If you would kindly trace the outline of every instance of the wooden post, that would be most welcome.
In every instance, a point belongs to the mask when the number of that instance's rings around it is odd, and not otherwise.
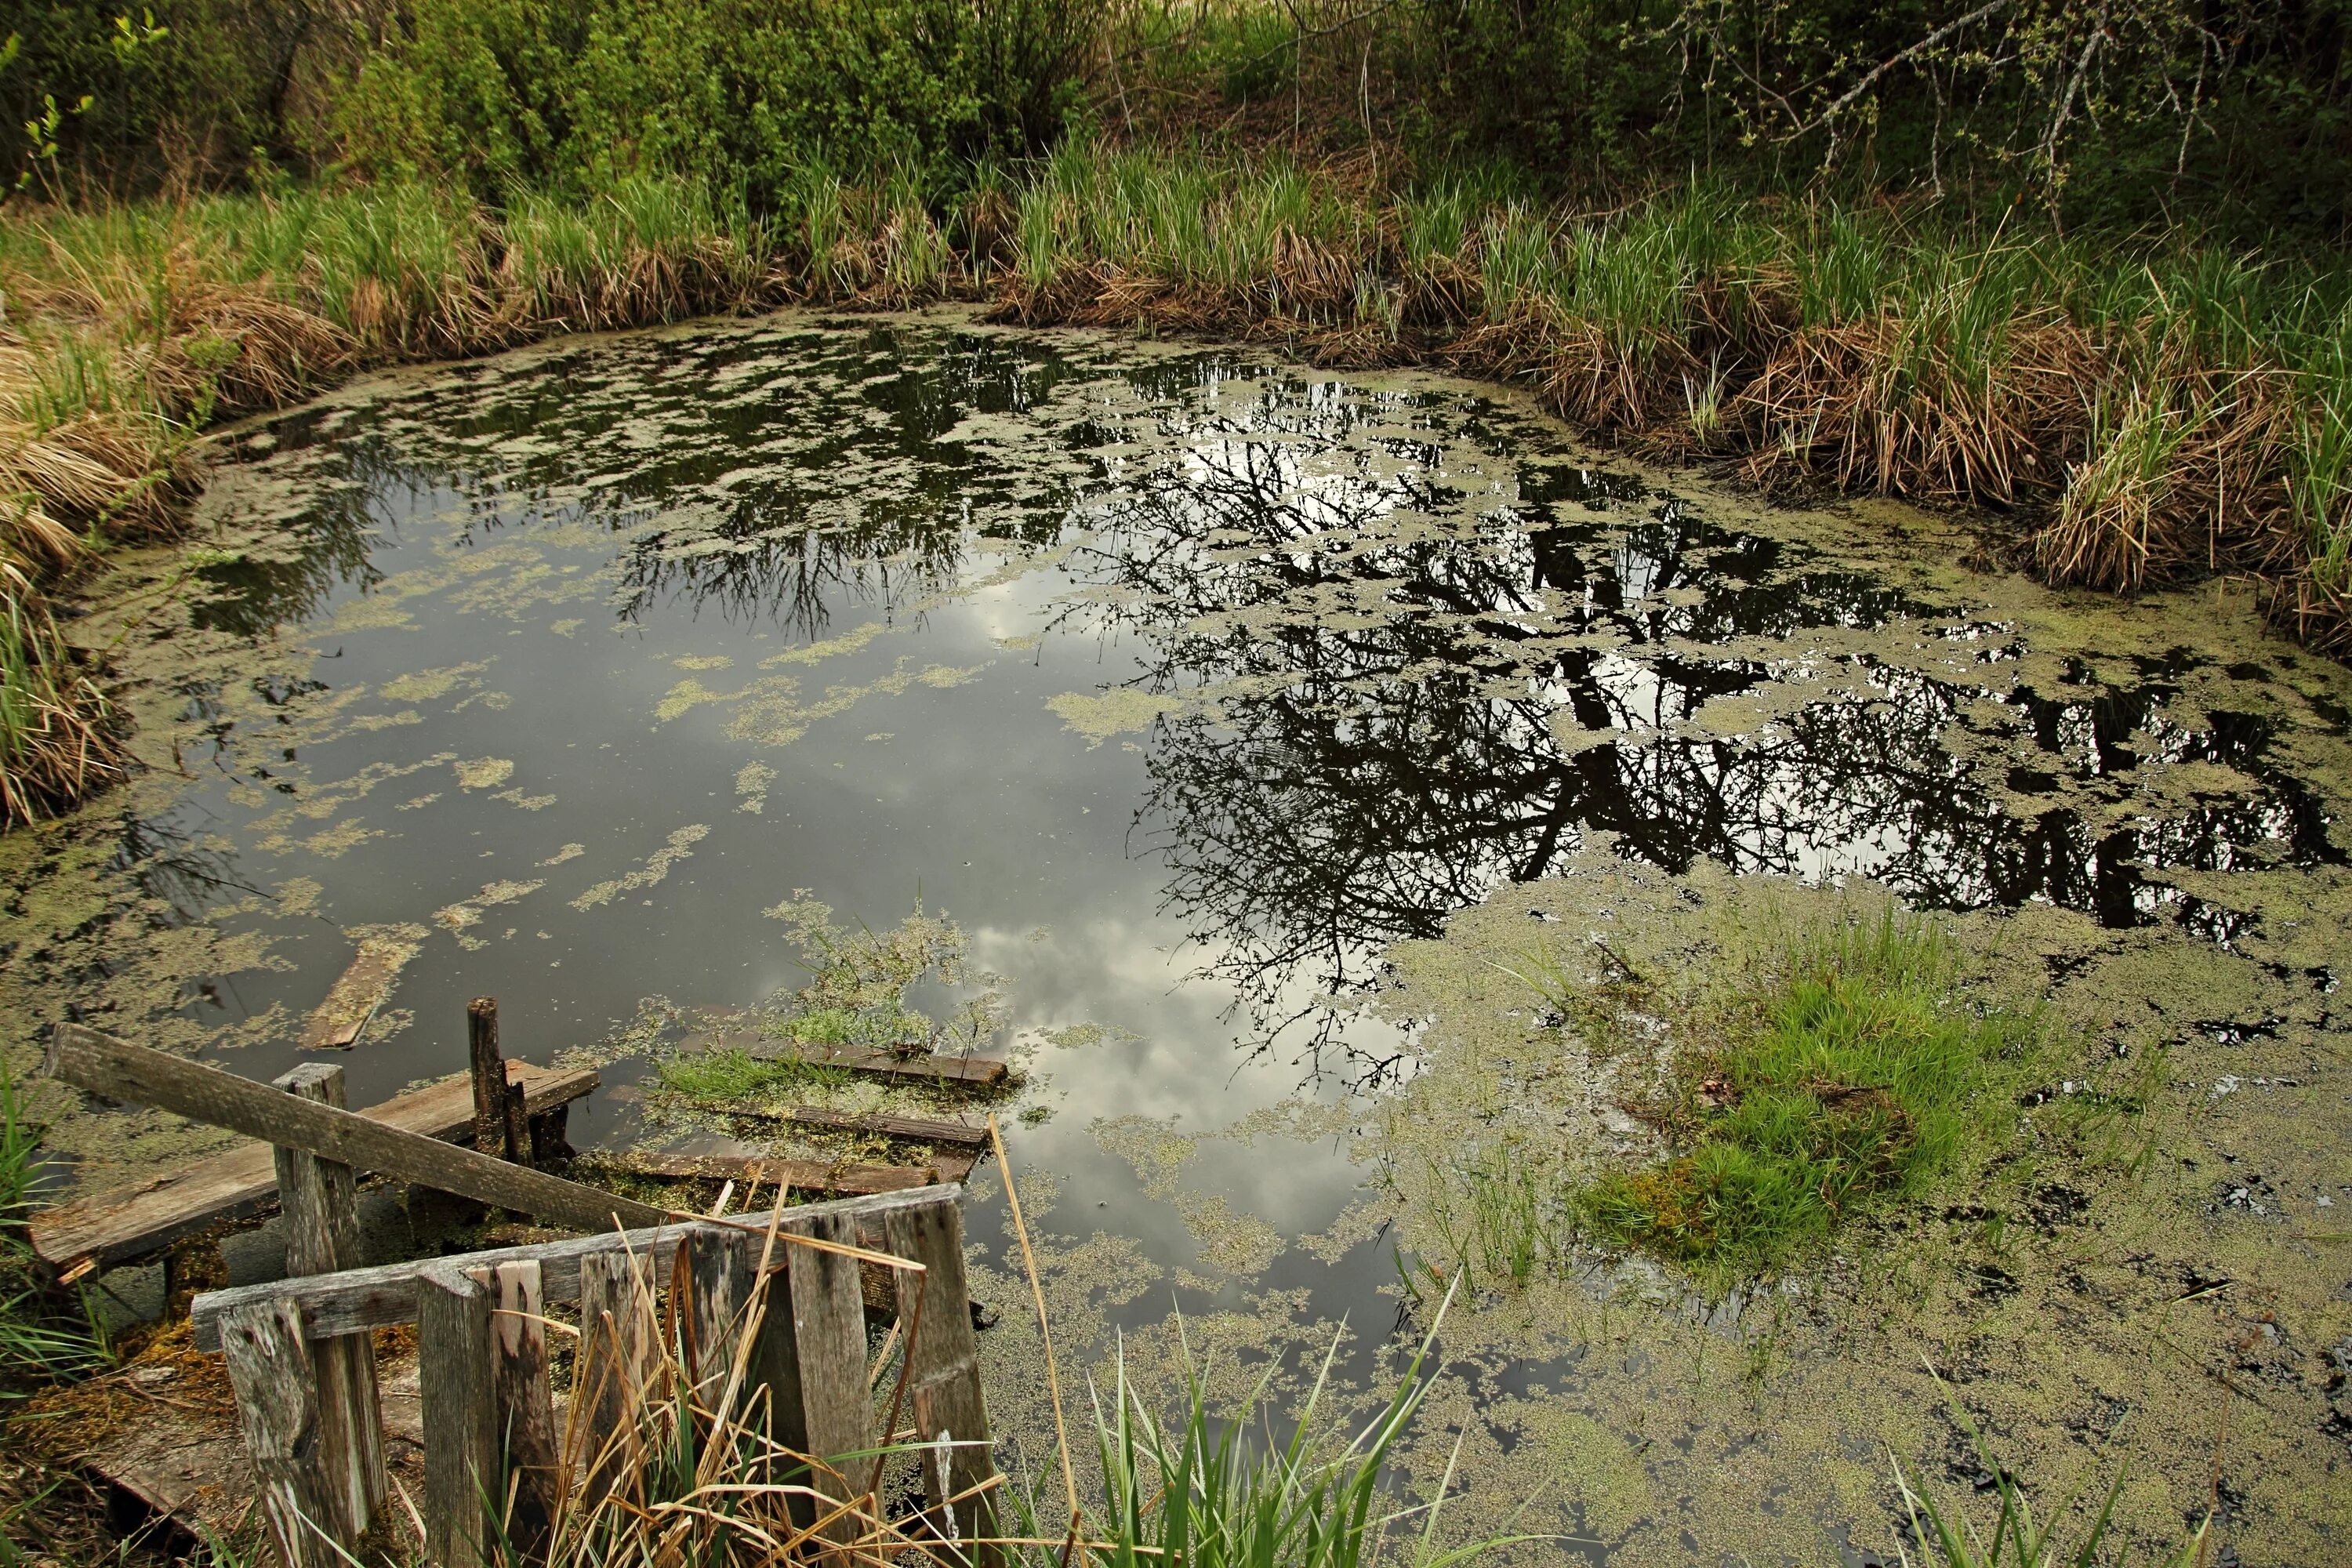
[[[616,1490],[631,1497],[643,1454],[639,1424],[645,1390],[658,1354],[659,1329],[651,1258],[612,1251],[580,1259],[580,1321],[582,1340],[572,1394],[578,1411],[569,1429],[581,1433],[583,1452],[570,1458],[584,1471],[586,1507]]]
[[[427,1532],[425,1559],[436,1568],[476,1568],[484,1562],[493,1542],[490,1510],[503,1502],[499,1435],[493,1376],[492,1294],[488,1288],[449,1262],[435,1262],[418,1270],[415,1277],[422,1423],[425,1462],[424,1512]]]
[[[683,1245],[690,1271],[689,1307],[695,1362],[691,1371],[698,1404],[715,1413],[735,1357],[744,1317],[756,1287],[759,1239],[733,1231],[716,1227],[696,1233]],[[742,1406],[738,1403],[730,1418],[740,1418]]]
[[[504,1092],[503,1136],[506,1160],[515,1163],[531,1163],[530,1155],[533,1147],[523,1087],[520,1082],[508,1081]]]
[[[864,1310],[858,1260],[839,1253],[782,1243],[788,1285],[805,1452],[821,1460],[871,1449],[875,1446],[872,1396],[868,1386]],[[850,1215],[822,1214],[785,1223],[784,1231],[842,1246],[856,1247],[856,1221]],[[844,1501],[862,1491],[872,1459],[845,1459],[839,1483],[823,1472],[813,1479],[813,1485]]]
[[[576,1152],[568,1142],[568,1103],[534,1114],[529,1119],[530,1163],[541,1167],[573,1158]]]
[[[310,1347],[315,1379],[322,1461],[333,1480],[339,1505],[331,1523],[341,1544],[350,1547],[364,1533],[385,1495],[386,1480],[373,1344],[371,1334],[364,1332],[315,1341]],[[289,1277],[333,1273],[360,1266],[355,1179],[351,1166],[280,1146],[273,1153],[282,1209]],[[341,1110],[346,1107],[343,1068],[337,1065],[315,1062],[299,1066],[275,1081],[293,1095]]]
[[[247,1303],[223,1317],[223,1348],[257,1485],[285,1568],[327,1568],[342,1563],[335,1535],[341,1492],[323,1458],[310,1356],[304,1341],[299,1309],[286,1301]]]
[[[938,1445],[923,1456],[924,1482],[935,1530],[952,1545],[997,1533],[988,1494],[967,1496],[950,1513],[942,1506],[949,1498],[969,1493],[993,1473],[992,1451],[982,1394],[978,1349],[969,1312],[960,1205],[950,1199],[920,1207],[900,1209],[880,1215],[881,1250],[925,1265],[925,1275],[895,1270],[901,1323],[913,1324],[906,1351],[908,1384],[918,1443]],[[999,1549],[982,1547],[972,1553],[973,1562],[989,1565],[1002,1561]],[[916,1296],[921,1292],[920,1321],[916,1321]]]
[[[499,1049],[496,998],[482,996],[468,1002],[467,1012],[470,1069],[475,1102],[475,1149],[483,1153],[499,1157],[505,1151],[506,1073]]]
[[[554,1422],[543,1320],[541,1266],[537,1260],[523,1260],[471,1272],[490,1276],[485,1282],[496,1298],[491,1328],[493,1391],[509,1487],[506,1531],[508,1541],[525,1562],[544,1562],[564,1489]]]

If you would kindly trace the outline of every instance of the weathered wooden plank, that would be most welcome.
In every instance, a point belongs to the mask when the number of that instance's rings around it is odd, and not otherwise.
[[[473,1568],[485,1560],[492,1538],[490,1507],[504,1496],[493,1366],[493,1298],[489,1288],[449,1261],[435,1259],[415,1269],[412,1279],[413,1310],[418,1323],[420,1397],[425,1462],[424,1510],[427,1561],[443,1568]]]
[[[356,1045],[395,984],[401,972],[423,947],[426,933],[421,926],[382,927],[360,939],[355,957],[307,1020],[299,1044],[305,1050],[348,1049]]]
[[[864,1491],[872,1460],[846,1458],[874,1447],[874,1415],[867,1377],[866,1327],[857,1259],[812,1247],[786,1245],[785,1251],[806,1451],[819,1459],[836,1459],[842,1472],[839,1483],[820,1473],[816,1488],[843,1500]],[[793,1216],[783,1223],[783,1230],[840,1246],[856,1246],[859,1215],[838,1211]]]
[[[850,1114],[805,1106],[795,1107],[782,1114],[751,1108],[729,1105],[714,1108],[727,1114],[833,1131],[867,1132],[906,1141],[977,1146],[987,1142],[986,1127],[975,1127],[966,1123],[877,1113]]]
[[[527,1258],[467,1271],[484,1282],[494,1297],[491,1333],[492,1385],[509,1483],[505,1525],[507,1540],[526,1562],[543,1561],[562,1500],[565,1477],[558,1448],[543,1319],[541,1264]]]
[[[121,1100],[152,1105],[283,1145],[562,1224],[597,1230],[616,1223],[646,1225],[664,1217],[652,1207],[555,1177],[295,1098],[211,1067],[67,1024],[57,1027],[53,1053],[58,1075],[79,1087]]]
[[[373,1336],[362,1333],[318,1342],[310,1346],[318,1404],[320,1459],[333,1491],[336,1510],[332,1524],[337,1539],[348,1547],[363,1534],[385,1495],[386,1480]],[[275,1151],[277,1178],[285,1221],[287,1273],[295,1277],[335,1272],[360,1265],[355,1177],[350,1166],[283,1147]],[[343,1069],[335,1064],[311,1063],[296,1068],[275,1081],[289,1093],[341,1110],[346,1096]]]
[[[299,1310],[283,1301],[247,1303],[223,1321],[223,1346],[258,1491],[285,1568],[322,1568],[340,1563],[337,1489],[319,1441],[319,1410]]]
[[[925,1274],[894,1269],[901,1323],[913,1325],[906,1350],[908,1391],[918,1443],[936,1446],[923,1457],[924,1483],[935,1530],[950,1543],[970,1542],[997,1533],[987,1494],[967,1496],[993,1471],[992,1454],[982,1386],[977,1342],[968,1310],[961,1205],[894,1210],[878,1217],[879,1250],[922,1264]],[[972,1548],[975,1561],[994,1562],[998,1553]],[[964,1500],[947,1509],[949,1498]]]
[[[141,1182],[92,1194],[41,1212],[30,1223],[31,1241],[45,1264],[60,1272],[87,1259],[107,1268],[152,1256],[188,1236],[265,1211],[277,1196],[271,1146],[257,1142],[162,1172]],[[362,1110],[357,1114],[419,1135],[445,1140],[471,1135],[473,1110],[467,1080],[454,1079]],[[532,1115],[539,1118],[593,1091],[601,1080],[593,1069],[552,1069],[513,1061],[507,1066],[522,1082]]]
[[[702,1229],[682,1244],[688,1286],[687,1309],[680,1314],[686,1319],[692,1362],[688,1368],[697,1404],[715,1413],[729,1374],[744,1321],[757,1289],[758,1240],[733,1230]]]
[[[1003,1082],[1009,1074],[1008,1063],[997,1058],[932,1054],[901,1057],[887,1051],[863,1050],[851,1047],[810,1048],[787,1047],[772,1036],[751,1031],[719,1031],[706,1037],[705,1044],[711,1050],[742,1050],[755,1056],[784,1059],[794,1058],[817,1065],[893,1079],[988,1089]]]
[[[581,1345],[574,1383],[572,1432],[581,1450],[571,1458],[585,1477],[584,1496],[591,1503],[626,1485],[641,1464],[642,1444],[638,1425],[646,1385],[656,1362],[659,1336],[655,1279],[650,1259],[617,1251],[589,1254],[578,1259]]]
[[[474,1103],[474,1148],[481,1153],[511,1157],[512,1152],[506,1147],[506,1077],[499,1050],[496,1000],[478,996],[468,1003],[467,1012],[469,1070]]]
[[[788,1190],[865,1195],[961,1180],[972,1164],[969,1158],[948,1154],[921,1166],[802,1161],[762,1155],[696,1155],[662,1152],[595,1152],[583,1158],[583,1165],[625,1174],[666,1180],[732,1180],[749,1184],[782,1183]]]
[[[195,1345],[202,1350],[217,1350],[220,1314],[243,1302],[282,1298],[295,1301],[301,1310],[307,1333],[314,1339],[415,1321],[417,1279],[440,1259],[393,1263],[337,1274],[206,1292],[194,1298],[191,1310]],[[543,1297],[551,1303],[579,1300],[581,1258],[604,1253],[633,1254],[646,1260],[657,1277],[669,1267],[680,1237],[715,1221],[685,1220],[665,1226],[604,1233],[472,1254],[466,1262],[478,1267],[529,1258],[541,1261]],[[898,1206],[960,1203],[963,1191],[958,1184],[937,1185],[788,1208],[787,1219],[845,1214],[858,1216],[885,1213]],[[764,1229],[772,1215],[764,1212],[730,1217],[726,1224],[738,1229]]]

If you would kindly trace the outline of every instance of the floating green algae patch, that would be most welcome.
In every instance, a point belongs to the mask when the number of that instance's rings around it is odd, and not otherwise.
[[[1594,1235],[1699,1266],[1717,1281],[1772,1267],[1826,1237],[1840,1222],[1890,1199],[1919,1196],[1952,1166],[1965,1141],[1997,1142],[2015,1118],[2002,1093],[2039,1065],[2042,1021],[2001,1005],[1975,1012],[1952,990],[1952,965],[1939,924],[1888,908],[1855,918],[1837,917],[1795,940],[1781,967],[1749,976],[1729,993],[1675,1019],[1685,1037],[1641,1113],[1668,1140],[1669,1156],[1633,1171],[1604,1173],[1578,1195],[1577,1207]]]

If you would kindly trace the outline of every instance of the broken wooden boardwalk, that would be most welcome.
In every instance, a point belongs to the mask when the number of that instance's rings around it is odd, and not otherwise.
[[[59,1274],[137,1261],[219,1224],[257,1215],[275,1203],[278,1192],[271,1146],[256,1141],[132,1184],[76,1199],[36,1215],[29,1225],[34,1249],[45,1265]],[[357,1113],[386,1125],[446,1142],[470,1135],[476,1114],[474,1089],[462,1077],[404,1094]],[[517,1061],[508,1064],[514,1080],[523,1090],[527,1115],[537,1119],[593,1091],[601,1079],[593,1070],[545,1068]]]

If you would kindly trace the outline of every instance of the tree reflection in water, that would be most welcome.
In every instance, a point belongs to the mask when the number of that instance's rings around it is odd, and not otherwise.
[[[1630,487],[1569,468],[1536,469],[1485,504],[1374,440],[1331,462],[1332,411],[1269,394],[1244,416],[1223,411],[1171,443],[1176,454],[1103,498],[1096,537],[1076,565],[1153,649],[1136,687],[1171,702],[1150,748],[1150,795],[1136,818],[1139,841],[1170,865],[1167,899],[1218,970],[1254,1005],[1254,1037],[1321,1052],[1344,1037],[1334,1002],[1362,992],[1386,943],[1436,934],[1446,914],[1552,868],[1591,831],[1613,834],[1619,851],[1677,871],[1703,855],[1741,872],[1871,875],[1925,906],[1963,910],[2047,900],[2119,926],[2214,914],[2142,876],[2155,867],[2216,868],[2250,845],[2299,861],[2337,858],[2310,792],[2262,762],[2263,738],[2227,715],[2210,731],[2163,725],[2164,671],[2132,688],[2044,696],[1984,674],[1947,679],[1848,651],[1816,658],[1840,672],[1772,721],[1722,734],[1692,721],[1709,700],[1768,688],[1823,628],[1870,629],[1901,618],[1964,647],[1991,632],[1764,539],[1727,532],[1662,497],[1632,526],[1572,514],[1591,501],[1635,499]],[[2080,753],[2082,771],[2137,766],[2122,739],[2154,729],[2168,760],[2225,760],[2263,782],[2259,797],[2101,834],[2063,805],[2013,816],[1944,740],[1954,725],[1979,729],[1985,698],[2002,704],[2010,752]]]
[[[1390,942],[1435,934],[1447,913],[1552,868],[1593,832],[1669,870],[1707,856],[1740,871],[1874,875],[1920,904],[1962,910],[2049,900],[2119,927],[2168,919],[2226,942],[2243,919],[2151,879],[2150,869],[2337,859],[2317,797],[2271,759],[2271,721],[2223,711],[2189,725],[2171,711],[2189,660],[2142,659],[2127,683],[2018,686],[2000,661],[2009,637],[1781,542],[1726,528],[1636,480],[1580,466],[1539,424],[1460,392],[1313,378],[1209,353],[1153,358],[1076,341],[881,327],[614,341],[500,372],[479,367],[325,437],[298,414],[272,426],[281,449],[318,447],[310,549],[294,561],[215,567],[214,626],[254,635],[317,615],[339,586],[376,587],[368,545],[422,495],[465,519],[448,550],[483,548],[541,525],[611,541],[609,605],[625,622],[674,612],[775,625],[816,642],[848,607],[889,617],[957,594],[992,557],[1069,573],[1061,629],[1139,632],[1139,689],[1160,700],[1132,847],[1167,864],[1166,903],[1254,1012],[1254,1037],[1328,1045]],[[2251,793],[2137,816],[2078,806],[2157,761],[2221,763],[2255,781]],[[1948,658],[1897,657],[1924,641]]]

